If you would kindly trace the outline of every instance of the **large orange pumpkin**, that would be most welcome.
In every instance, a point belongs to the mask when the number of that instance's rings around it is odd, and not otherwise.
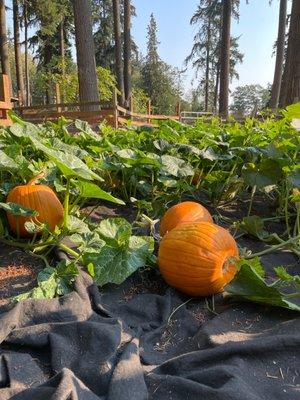
[[[160,235],[163,236],[177,226],[182,223],[193,222],[197,222],[204,221],[213,222],[212,216],[206,208],[200,204],[195,202],[187,201],[175,205],[168,209],[161,220],[160,227]]]
[[[56,225],[57,225],[63,220],[63,206],[54,192],[51,188],[45,185],[36,185],[37,180],[42,176],[38,176],[25,185],[14,187],[9,193],[7,197],[7,202],[15,203],[36,211],[37,211],[39,216],[35,217],[38,222],[43,223],[47,223],[50,230],[53,231]],[[10,213],[6,213],[11,230],[16,234],[18,234],[22,237],[31,236],[24,227],[25,222],[33,220],[31,217],[21,217],[15,216]]]
[[[191,296],[206,296],[221,292],[226,284],[232,280],[237,270],[233,260],[238,258],[238,248],[234,239],[227,230],[212,223],[208,222],[201,222],[199,223],[187,223],[180,225],[165,235],[160,244],[158,256],[158,262],[161,273],[168,284],[182,292]]]

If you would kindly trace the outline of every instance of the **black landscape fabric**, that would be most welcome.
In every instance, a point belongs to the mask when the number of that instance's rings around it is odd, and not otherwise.
[[[300,320],[297,314],[287,311],[243,303],[226,306],[219,298],[215,314],[210,309],[213,305],[203,300],[191,300],[172,312],[189,299],[160,283],[155,271],[145,271],[136,274],[119,287],[111,286],[101,291],[83,271],[77,280],[74,292],[61,298],[50,300],[26,300],[0,316],[0,399],[27,400],[107,400],[143,400],[147,399],[176,400],[200,399],[209,400],[300,400]]]

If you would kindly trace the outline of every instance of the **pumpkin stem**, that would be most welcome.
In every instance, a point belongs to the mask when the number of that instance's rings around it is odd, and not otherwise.
[[[229,256],[231,257],[227,257],[224,262],[222,268],[222,273],[224,274],[229,272],[229,267],[236,264],[237,260],[237,258],[235,257]]]
[[[35,185],[38,180],[44,178],[45,176],[45,172],[42,172],[36,176],[30,180],[30,181],[26,184],[30,186],[31,185]]]

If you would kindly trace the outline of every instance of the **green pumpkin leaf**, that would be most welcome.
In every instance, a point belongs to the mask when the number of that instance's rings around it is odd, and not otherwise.
[[[92,269],[95,281],[100,287],[108,283],[120,284],[138,269],[146,265],[146,262],[149,255],[153,250],[153,239],[149,237],[132,237],[127,248],[119,247],[106,246],[101,249],[100,253],[85,253],[83,256],[83,261],[86,266],[89,266],[89,270]]]
[[[100,237],[107,243],[113,245],[121,246],[125,244],[126,245],[128,244],[132,231],[132,226],[125,219],[121,218],[109,218],[100,222],[98,229],[97,227],[97,231]]]
[[[37,149],[43,152],[60,170],[66,177],[79,177],[88,180],[96,180],[101,181],[104,180],[88,168],[86,164],[80,159],[73,154],[56,150],[49,148],[36,140],[32,139],[32,141]]]
[[[67,294],[71,292],[73,288],[74,282],[79,273],[78,269],[74,262],[63,260],[55,267],[47,267],[38,274],[37,281],[38,286],[30,291],[19,295],[14,297],[13,300],[17,302],[31,298],[40,299],[51,299],[58,295],[59,296]]]
[[[10,202],[6,203],[0,203],[0,208],[1,208],[7,212],[8,212],[14,215],[15,216],[29,217],[38,216],[38,212],[34,210],[28,208],[18,204]]]
[[[139,268],[145,266],[148,258],[153,253],[154,247],[154,241],[152,237],[146,237],[132,236],[132,227],[124,218],[109,218],[100,222],[99,227],[87,238],[85,243],[81,243],[82,255],[83,263],[98,285],[102,286],[108,283],[113,283],[120,284],[128,277]],[[75,240],[82,240],[78,236]]]
[[[92,138],[94,140],[99,141],[100,137],[99,135],[95,133],[88,123],[86,121],[76,120],[75,121],[75,127],[81,132],[88,138]]]
[[[239,300],[249,301],[288,309],[296,311],[300,311],[300,303],[295,300],[297,295],[300,300],[300,288],[298,289],[298,293],[288,293],[287,288],[286,281],[281,286],[277,280],[276,285],[272,284],[268,284],[265,280],[262,273],[263,269],[262,264],[257,270],[257,259],[254,267],[252,260],[241,260],[238,266],[239,270],[235,278],[225,287],[225,291],[232,297]],[[294,285],[291,285],[291,290],[294,290]],[[284,292],[280,290],[284,288]],[[280,274],[282,277],[282,270]]]
[[[262,219],[258,216],[251,216],[243,218],[242,222],[239,223],[238,226],[241,230],[255,237],[263,240],[269,236],[269,234],[264,228],[264,223]]]
[[[3,169],[11,170],[15,170],[19,168],[18,164],[11,158],[8,156],[1,150],[0,151],[0,170]]]
[[[194,171],[192,167],[184,160],[179,158],[168,155],[164,155],[160,158],[163,166],[161,170],[161,173],[165,175],[169,175],[177,177],[193,176],[194,175]]]
[[[90,198],[99,199],[111,202],[117,204],[124,205],[125,203],[121,200],[116,198],[107,192],[99,188],[96,184],[89,182],[78,180],[73,182],[73,183],[80,191],[80,196],[83,198]]]
[[[246,184],[253,187],[255,186],[260,189],[276,184],[283,176],[282,170],[278,162],[274,160],[269,159],[264,160],[257,166],[253,164],[248,164],[246,169],[243,172],[243,177]]]

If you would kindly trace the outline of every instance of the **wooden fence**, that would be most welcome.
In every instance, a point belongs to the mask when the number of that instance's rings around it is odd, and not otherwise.
[[[12,109],[11,96],[10,80],[8,76],[9,75],[0,74],[0,125],[3,126],[11,125],[11,121],[8,116],[8,110]]]
[[[43,105],[26,107],[27,106],[15,107],[14,110],[20,117],[26,121],[34,123],[42,123],[46,121],[56,121],[61,117],[72,120],[80,119],[94,125],[104,121],[116,128],[128,125],[137,126],[148,126],[153,127],[157,126],[155,121],[164,120],[180,120],[180,110],[178,106],[177,115],[156,115],[151,113],[151,107],[149,103],[148,108],[148,113],[144,114],[135,112],[120,106],[117,100],[117,94],[115,93],[113,102],[111,103],[94,102],[82,103],[63,103]]]

